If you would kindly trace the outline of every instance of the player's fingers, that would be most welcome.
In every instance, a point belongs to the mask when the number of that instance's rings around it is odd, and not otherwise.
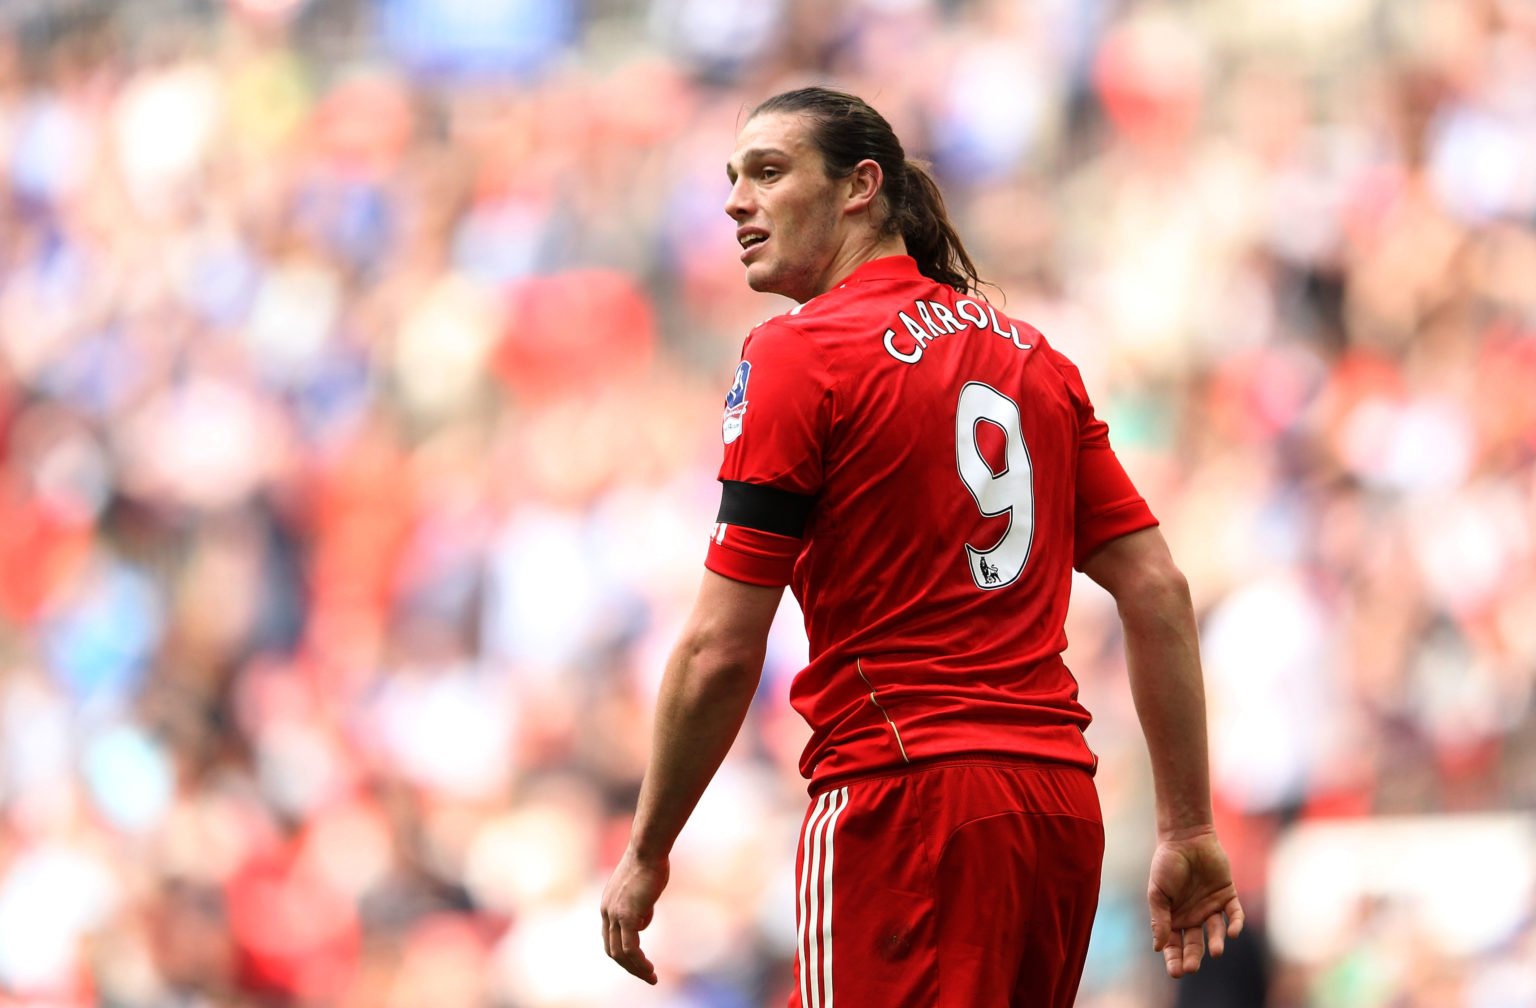
[[[1208,953],[1213,958],[1222,956],[1224,949],[1224,936],[1225,922],[1222,914],[1218,912],[1210,916],[1204,923],[1205,940]]]
[[[1172,938],[1172,922],[1170,908],[1166,897],[1158,890],[1153,889],[1148,895],[1148,904],[1150,912],[1150,923],[1154,944],[1154,950],[1161,951],[1167,948]]]
[[[619,915],[605,913],[604,947],[607,955],[628,972],[637,973],[632,963],[632,958],[626,951],[624,947],[623,928]]]
[[[1234,895],[1226,904],[1225,911],[1227,922],[1226,933],[1228,937],[1237,937],[1243,929],[1245,922],[1245,915],[1238,897]]]
[[[1197,972],[1200,966],[1204,951],[1204,933],[1203,928],[1199,926],[1183,929],[1182,956],[1183,973],[1187,974]]]
[[[1170,977],[1176,979],[1182,976],[1182,966],[1181,943],[1175,938],[1165,942],[1161,950],[1165,961],[1165,969]]]
[[[624,953],[622,948],[621,927],[618,920],[614,920],[607,937],[607,943],[610,957],[624,966]]]
[[[641,950],[639,935],[636,928],[627,924],[621,924],[619,935],[622,963],[629,972],[650,984],[655,984],[657,980],[653,965]]]

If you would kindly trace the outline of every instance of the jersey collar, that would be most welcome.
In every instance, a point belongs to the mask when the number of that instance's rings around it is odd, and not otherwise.
[[[856,283],[889,280],[917,280],[922,278],[914,258],[908,255],[894,255],[875,259],[862,264],[850,273],[837,287],[843,287]]]

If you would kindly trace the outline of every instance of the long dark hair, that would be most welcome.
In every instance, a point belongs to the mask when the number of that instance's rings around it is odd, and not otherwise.
[[[858,96],[816,85],[782,93],[760,103],[748,118],[767,113],[792,113],[804,116],[809,123],[811,142],[823,157],[828,174],[834,178],[850,175],[859,162],[868,158],[879,164],[885,177],[882,192],[889,211],[882,224],[885,234],[900,234],[922,274],[961,293],[975,293],[982,281],[949,218],[940,189],[923,164],[908,159],[888,121]]]

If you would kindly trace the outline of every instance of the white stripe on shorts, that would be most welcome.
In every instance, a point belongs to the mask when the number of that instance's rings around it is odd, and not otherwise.
[[[798,946],[800,995],[803,1008],[834,1008],[832,978],[832,891],[835,829],[837,820],[848,803],[848,789],[844,787],[819,796],[814,809],[808,817],[801,840],[802,863],[799,883],[799,942]]]

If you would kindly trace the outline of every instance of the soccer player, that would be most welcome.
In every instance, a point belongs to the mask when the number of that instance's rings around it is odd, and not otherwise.
[[[760,676],[766,637],[785,585],[791,585],[804,611],[811,659],[791,685],[791,702],[813,729],[800,764],[812,794],[798,849],[796,988],[791,1008],[974,1008],[1072,1005],[1097,902],[1104,834],[1076,684],[1059,655],[1074,566],[1111,592],[1123,622],[1131,687],[1153,765],[1158,839],[1147,889],[1153,942],[1172,978],[1192,972],[1240,931],[1244,916],[1211,820],[1202,680],[1190,595],[1149,510],[1118,463],[1075,367],[1024,322],[1010,318],[979,294],[977,272],[949,222],[936,183],[906,156],[886,120],[856,96],[810,87],[772,97],[750,114],[726,169],[748,285],[799,303],[750,332],[725,403],[722,498],[696,606],[662,678],[652,751],[628,845],[602,897],[605,951],[628,971],[653,984],[657,976],[638,940],[668,879],[668,851],[739,730]]]

